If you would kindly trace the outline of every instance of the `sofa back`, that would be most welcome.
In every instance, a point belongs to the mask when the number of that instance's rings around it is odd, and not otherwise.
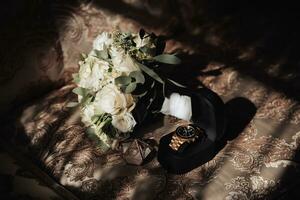
[[[78,70],[78,61],[80,57],[80,53],[86,53],[90,50],[93,39],[103,31],[110,31],[116,28],[126,31],[137,31],[142,28],[159,33],[163,29],[167,30],[169,26],[165,25],[173,22],[162,16],[166,13],[167,7],[170,11],[169,4],[170,0],[165,0],[158,4],[148,0],[120,1],[98,1],[76,0],[72,1],[50,0],[43,1],[39,0],[32,0],[30,4],[20,0],[10,0],[6,6],[1,6],[0,11],[0,20],[1,24],[0,35],[0,116],[4,115],[17,106],[62,85],[71,79],[71,74]]]

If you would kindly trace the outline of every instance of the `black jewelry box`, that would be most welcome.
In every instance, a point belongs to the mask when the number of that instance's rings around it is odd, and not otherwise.
[[[173,93],[177,93],[191,97],[192,103],[192,124],[202,128],[205,132],[206,137],[191,143],[184,145],[184,148],[177,151],[172,149],[169,145],[173,136],[174,132],[167,134],[160,139],[158,154],[157,158],[161,165],[170,173],[179,174],[185,173],[207,162],[213,158],[217,152],[217,143],[224,136],[226,125],[225,111],[224,104],[220,97],[210,89],[204,87],[193,90],[175,85],[171,82],[167,82],[164,89],[166,97],[170,96]]]

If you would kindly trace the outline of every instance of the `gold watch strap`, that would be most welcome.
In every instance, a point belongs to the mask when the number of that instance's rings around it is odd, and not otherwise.
[[[204,130],[199,127],[195,126],[193,126],[195,130],[196,132],[197,130],[197,132],[194,138],[189,139],[185,139],[180,137],[175,133],[173,135],[171,141],[169,145],[173,150],[178,151],[178,150],[182,144],[184,144],[186,142],[191,143],[189,142],[193,142],[198,138],[199,138],[201,134],[204,134]]]
[[[172,137],[171,141],[169,145],[173,150],[178,151],[179,148],[183,143],[187,142],[185,141],[181,138],[179,138],[175,133]]]

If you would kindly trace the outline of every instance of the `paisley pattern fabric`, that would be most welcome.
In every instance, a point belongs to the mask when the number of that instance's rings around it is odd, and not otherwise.
[[[61,184],[64,189],[52,188],[60,195],[70,191],[75,195],[64,198],[95,199],[273,199],[286,199],[298,197],[299,177],[300,114],[298,74],[290,68],[286,72],[280,68],[285,58],[268,61],[268,55],[258,54],[268,50],[260,48],[269,42],[266,38],[278,37],[262,35],[262,39],[247,43],[246,39],[251,39],[236,30],[237,23],[234,19],[247,12],[246,8],[232,16],[221,17],[220,21],[214,21],[222,12],[214,15],[216,4],[205,1],[181,0],[172,1],[166,0],[160,2],[149,0],[99,1],[82,0],[70,1],[34,1],[29,5],[14,0],[10,8],[14,8],[21,23],[15,23],[15,16],[2,12],[11,18],[0,32],[4,39],[0,41],[3,47],[13,47],[14,51],[1,50],[0,92],[6,96],[0,99],[1,114],[10,113],[1,122],[1,140],[8,144],[14,153],[33,163],[46,173],[57,183]],[[163,34],[169,38],[165,49],[170,52],[182,52],[183,65],[165,71],[167,75],[194,88],[203,84],[215,91],[227,102],[238,97],[242,97],[254,103],[257,109],[255,116],[237,135],[231,138],[211,161],[184,175],[173,175],[166,172],[155,159],[145,165],[137,167],[126,164],[120,153],[111,151],[104,153],[87,136],[76,109],[67,108],[66,104],[76,98],[71,91],[75,86],[70,82],[71,74],[78,70],[77,65],[80,53],[89,51],[93,39],[100,31],[110,31],[117,27],[123,31],[137,31],[141,27],[159,34]],[[144,127],[138,134],[159,141],[160,137],[172,131],[183,122],[167,115],[164,119],[146,123]],[[247,107],[235,109],[242,117],[247,111]],[[239,124],[239,119],[235,118],[233,123]],[[248,24],[261,28],[260,24]],[[287,47],[287,52],[294,47]],[[231,34],[232,38],[225,38]]]

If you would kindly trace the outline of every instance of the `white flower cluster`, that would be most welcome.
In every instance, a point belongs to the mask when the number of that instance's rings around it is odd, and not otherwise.
[[[126,133],[132,132],[137,123],[132,114],[138,100],[139,96],[132,94],[138,86],[144,84],[145,80],[144,73],[151,77],[156,81],[162,83],[161,78],[150,68],[144,65],[144,63],[152,63],[159,62],[169,64],[176,64],[179,60],[176,56],[162,53],[157,51],[159,43],[158,37],[153,34],[149,34],[142,30],[137,34],[132,34],[117,32],[110,33],[104,32],[96,37],[93,43],[93,48],[88,55],[82,54],[82,59],[79,63],[80,68],[78,74],[73,74],[74,82],[79,86],[72,91],[78,95],[78,102],[81,106],[81,115],[82,121],[100,141],[108,147],[111,147],[114,138]],[[147,88],[143,88],[145,93],[147,93]],[[76,105],[77,103],[71,102]]]
[[[88,126],[94,129],[96,134],[100,140],[109,146],[111,142],[109,138],[103,129],[104,125],[113,126],[117,133],[124,133],[131,132],[135,126],[136,122],[132,114],[132,110],[135,108],[136,98],[131,94],[124,93],[115,83],[115,78],[122,76],[128,76],[131,72],[140,71],[137,61],[133,58],[120,47],[115,44],[113,38],[113,34],[105,32],[97,36],[93,43],[93,50],[87,55],[79,63],[80,68],[77,77],[77,84],[80,89],[88,92],[79,93],[78,98],[79,102],[85,101],[81,109],[82,121]],[[85,93],[90,93],[90,96],[89,96]]]

